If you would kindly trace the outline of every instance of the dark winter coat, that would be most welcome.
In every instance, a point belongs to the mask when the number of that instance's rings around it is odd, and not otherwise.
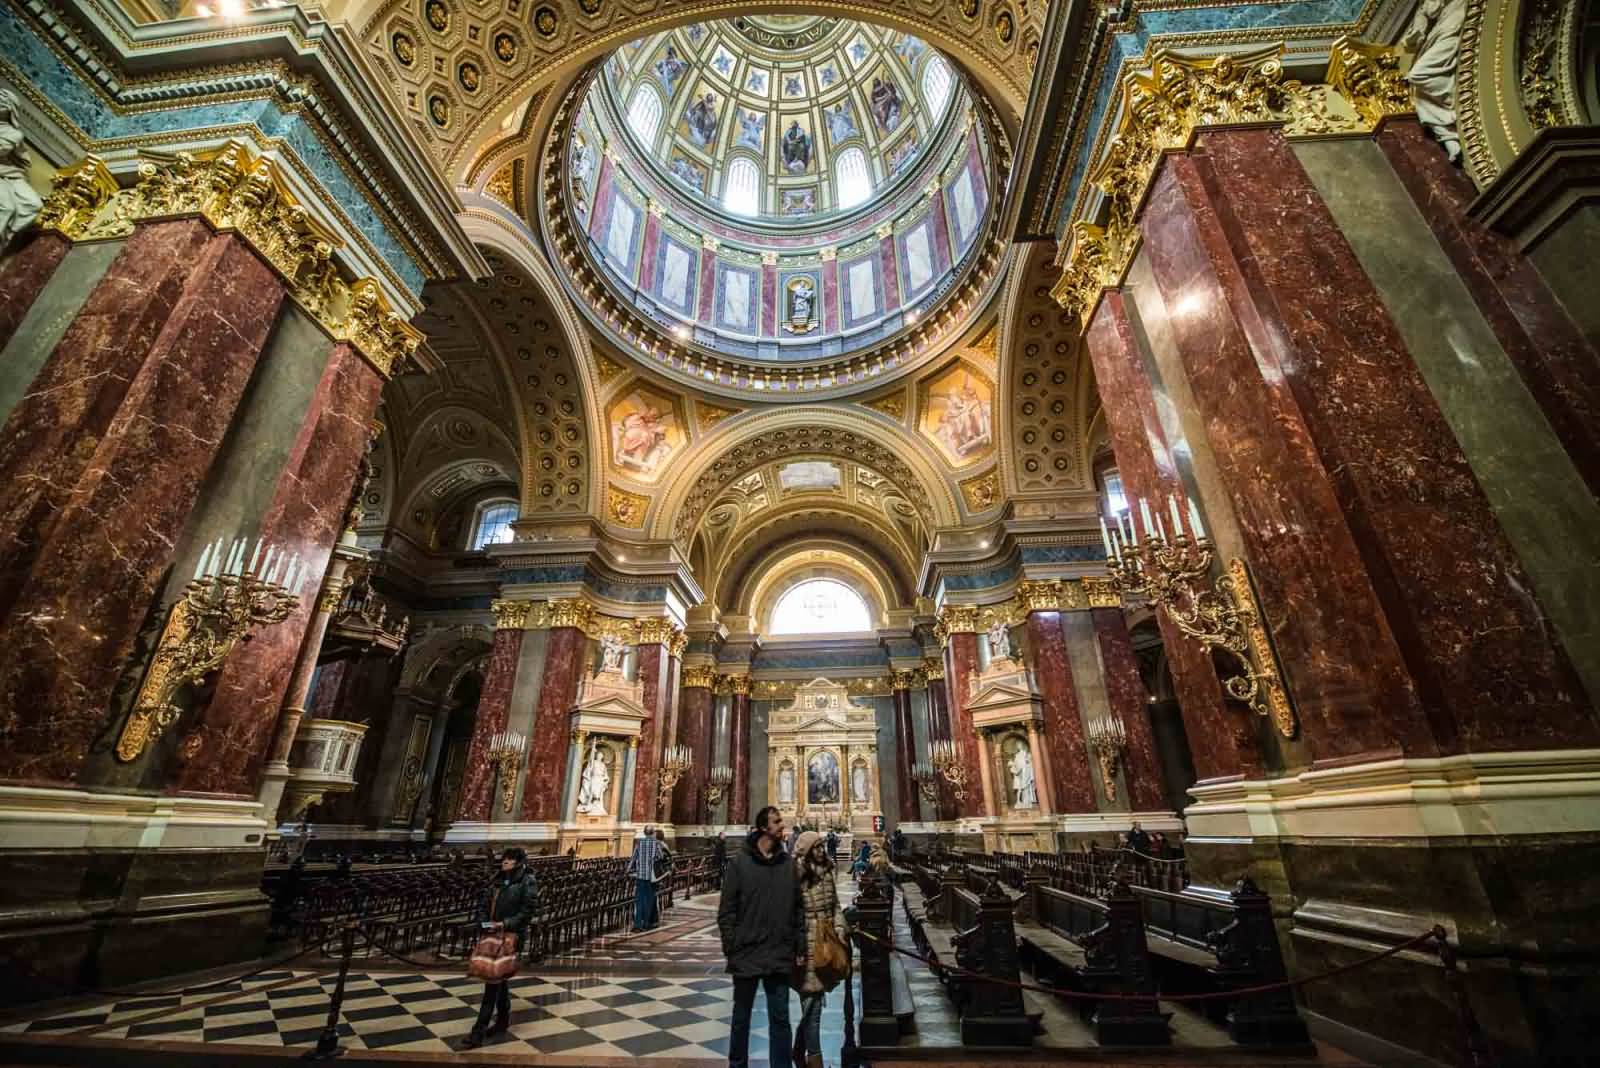
[[[779,847],[765,857],[756,845],[759,833],[752,831],[730,862],[724,877],[717,920],[728,972],[738,978],[778,974],[788,975],[804,949],[804,922],[801,896],[792,859]]]
[[[497,871],[486,893],[486,916],[488,920],[503,923],[507,931],[518,935],[519,944],[524,941],[527,927],[533,916],[537,895],[537,884],[533,874],[520,865],[509,873]]]

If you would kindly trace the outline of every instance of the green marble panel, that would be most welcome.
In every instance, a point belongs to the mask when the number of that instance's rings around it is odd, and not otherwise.
[[[69,251],[23,318],[13,336],[0,352],[0,422],[8,417],[22,398],[86,300],[125,243],[120,241],[76,245]]]

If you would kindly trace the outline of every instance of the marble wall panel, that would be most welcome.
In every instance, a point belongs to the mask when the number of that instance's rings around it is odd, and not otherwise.
[[[570,740],[570,714],[574,706],[580,677],[590,669],[590,642],[585,632],[577,628],[563,627],[549,630],[543,678],[529,739],[522,791],[521,818],[524,822],[559,821]]]
[[[769,768],[769,740],[768,727],[772,710],[787,703],[751,699],[750,704],[751,711],[749,752],[750,760],[748,802],[749,812],[748,819],[753,820],[759,809],[771,803],[768,790]]]
[[[36,377],[87,300],[120,252],[124,241],[106,241],[74,246],[28,306],[8,341],[0,337],[0,422],[7,418],[30,390]],[[0,290],[7,283],[0,278]]]
[[[1124,756],[1124,775],[1130,808],[1134,811],[1158,811],[1167,808],[1166,794],[1148,708],[1149,696],[1141,677],[1123,611],[1118,608],[1097,608],[1090,611],[1098,648],[1104,688],[1110,710],[1123,722],[1127,735],[1127,746]]]
[[[38,232],[18,240],[24,243],[0,259],[0,351],[10,342],[72,247],[67,239],[54,232]],[[8,410],[0,405],[0,414]]]
[[[710,718],[713,700],[712,690],[708,687],[683,687],[679,696],[679,718],[676,744],[687,746],[692,755],[690,766],[676,785],[671,800],[671,820],[678,824],[699,824],[704,822],[704,788],[710,763]]]
[[[1028,615],[1026,632],[1036,683],[1043,701],[1043,739],[1054,783],[1054,796],[1049,800],[1056,813],[1090,813],[1098,811],[1097,789],[1087,753],[1080,699],[1084,684],[1069,648],[1063,613],[1055,611],[1036,611]]]
[[[664,732],[666,708],[665,698],[669,695],[672,675],[672,658],[667,655],[666,647],[658,643],[637,646],[637,674],[642,687],[644,706],[649,715],[642,725],[638,744],[635,752],[634,795],[631,802],[632,820],[638,823],[651,822],[657,818],[658,758]]]
[[[892,696],[894,718],[893,722],[895,746],[894,777],[899,790],[898,816],[903,822],[918,819],[915,807],[916,790],[910,773],[915,760],[911,700],[911,691],[907,689],[895,689]]]
[[[0,467],[6,474],[3,520],[10,614],[0,647],[0,706],[16,711],[0,728],[0,775],[67,782],[77,774],[93,739],[102,734],[113,689],[128,664],[206,473],[216,457],[285,297],[282,283],[238,237],[213,233],[201,223],[177,222],[140,227],[66,333],[35,387],[0,432]]]
[[[980,817],[988,814],[979,771],[981,758],[968,707],[971,696],[970,685],[978,670],[977,634],[957,633],[949,636],[945,652],[945,672],[949,703],[950,727],[949,737],[954,741],[959,758],[968,775],[968,781],[964,788],[965,798],[955,801],[955,812],[962,817]]]
[[[748,825],[753,815],[750,804],[750,791],[752,762],[751,699],[748,694],[734,694],[732,698],[732,724],[730,738],[731,767],[734,773],[727,819],[728,823],[739,826]]]
[[[927,692],[929,727],[929,746],[927,750],[931,762],[931,741],[949,739],[951,735],[950,706],[950,693],[947,680],[930,680]],[[955,804],[950,786],[940,777],[937,782],[937,797],[931,806],[936,819],[950,819],[955,817]]]
[[[303,637],[315,610],[316,590],[344,524],[345,512],[383,386],[383,378],[347,343],[334,348],[282,471],[278,474],[274,495],[257,528],[258,535],[297,555],[311,569],[297,608],[283,623],[259,629],[222,667],[211,701],[180,747],[182,760],[172,788],[202,792],[255,794],[260,769]]]
[[[513,689],[516,680],[525,632],[519,629],[496,629],[479,699],[456,812],[444,817],[463,822],[487,822],[500,812],[496,766],[489,756],[493,736],[507,728]]]

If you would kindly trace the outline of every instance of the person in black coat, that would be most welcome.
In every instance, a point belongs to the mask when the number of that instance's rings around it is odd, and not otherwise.
[[[527,929],[532,918],[538,891],[536,880],[526,866],[526,855],[521,848],[507,847],[502,854],[499,871],[486,890],[486,922],[489,930],[503,930],[517,936],[518,951],[525,945]],[[461,1043],[464,1049],[472,1049],[482,1044],[487,1036],[502,1034],[509,1026],[510,1004],[508,982],[486,983],[475,1026]],[[493,1029],[487,1030],[491,1013],[496,1017]]]
[[[769,1028],[769,1066],[784,1068],[790,1064],[792,1043],[789,1015],[789,985],[793,969],[805,960],[805,932],[802,899],[793,863],[783,847],[783,818],[776,806],[762,808],[755,825],[726,870],[718,913],[718,926],[728,971],[734,978],[733,1016],[728,1054],[730,1068],[747,1068],[751,1014],[758,985],[765,991]]]
[[[717,885],[720,891],[728,859],[726,838],[725,831],[714,839],[712,849],[712,860],[716,873]]]

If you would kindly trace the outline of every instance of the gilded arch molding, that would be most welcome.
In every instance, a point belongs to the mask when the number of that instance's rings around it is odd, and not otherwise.
[[[811,578],[833,578],[856,590],[872,609],[875,623],[882,624],[889,610],[901,607],[893,575],[880,561],[858,547],[835,538],[817,537],[772,547],[757,559],[742,577],[730,610],[750,618],[754,629],[764,632],[776,601],[794,585]]]

